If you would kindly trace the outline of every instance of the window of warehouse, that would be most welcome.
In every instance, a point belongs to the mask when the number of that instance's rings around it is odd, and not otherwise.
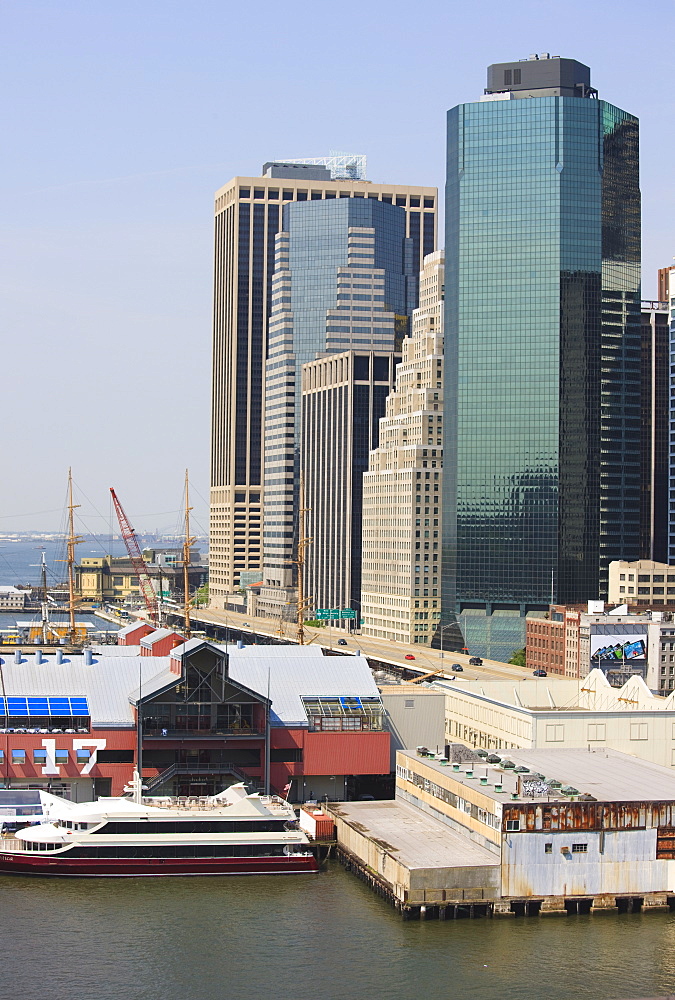
[[[630,730],[630,740],[648,740],[648,723],[631,723]]]
[[[564,725],[546,725],[546,742],[559,742],[564,741]]]

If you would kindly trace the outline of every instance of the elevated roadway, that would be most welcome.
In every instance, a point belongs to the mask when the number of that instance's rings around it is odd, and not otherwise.
[[[388,664],[398,670],[404,669],[412,674],[425,674],[439,670],[447,677],[453,675],[452,664],[459,663],[464,670],[456,675],[464,679],[504,679],[520,680],[532,677],[532,671],[513,665],[494,660],[485,659],[481,667],[471,666],[468,661],[471,655],[450,651],[442,651],[415,644],[410,645],[347,632],[342,629],[317,628],[305,625],[305,642],[314,644],[346,654],[354,654],[358,651],[367,657],[372,666],[380,665],[386,670]],[[242,634],[241,638],[255,641],[256,636],[291,644],[297,642],[295,624],[288,622],[280,624],[278,620],[258,617],[253,618],[236,612],[211,609],[191,612],[191,621],[196,628],[201,625],[217,625]],[[338,638],[345,638],[348,646],[338,645]],[[171,612],[179,618],[183,616],[179,612]],[[414,656],[414,660],[406,660],[406,655]]]

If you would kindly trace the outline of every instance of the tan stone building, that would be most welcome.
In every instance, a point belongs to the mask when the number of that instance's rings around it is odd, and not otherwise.
[[[387,399],[386,415],[380,422],[380,446],[370,454],[369,468],[363,477],[362,633],[408,643],[431,643],[440,618],[442,475],[443,437],[443,328],[444,254],[441,249],[426,257],[420,276],[420,306],[413,312],[412,335],[403,342],[403,361],[397,366],[396,389]]]
[[[629,606],[656,607],[675,607],[675,566],[649,560],[617,561],[610,563],[608,597],[609,603],[624,604]]]

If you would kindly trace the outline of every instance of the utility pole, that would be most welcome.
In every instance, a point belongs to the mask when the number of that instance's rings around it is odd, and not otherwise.
[[[304,598],[304,572],[305,550],[313,539],[306,537],[305,517],[307,510],[304,505],[304,475],[301,471],[299,489],[299,518],[297,552],[297,558],[295,562],[297,566],[297,629],[296,633],[299,646],[304,644],[304,612],[311,602],[311,598]]]

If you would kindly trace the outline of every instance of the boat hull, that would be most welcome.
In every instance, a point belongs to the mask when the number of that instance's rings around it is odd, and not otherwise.
[[[67,854],[57,857],[5,853],[0,855],[0,874],[4,874],[52,877],[126,877],[240,875],[253,874],[299,874],[318,871],[317,860],[311,855],[304,856],[213,858],[160,858],[156,859],[140,858],[76,858],[68,859]]]

